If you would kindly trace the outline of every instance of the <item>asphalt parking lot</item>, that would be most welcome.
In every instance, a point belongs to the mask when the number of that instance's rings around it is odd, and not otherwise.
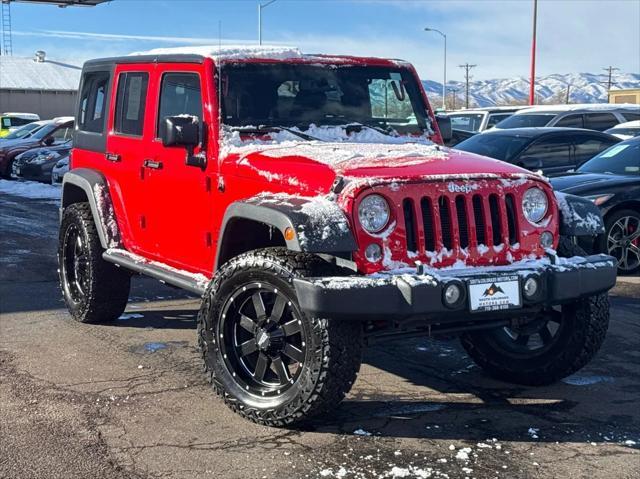
[[[583,371],[551,387],[525,388],[488,379],[471,361],[454,340],[403,339],[368,349],[361,373],[349,397],[335,413],[299,429],[273,429],[252,424],[233,414],[215,397],[204,380],[194,342],[197,299],[147,279],[135,279],[127,314],[113,324],[93,326],[74,323],[65,311],[57,285],[55,254],[58,209],[55,201],[26,199],[1,193],[0,206],[0,478],[294,478],[303,477],[383,478],[387,477],[498,478],[560,477],[573,478],[640,478],[640,278],[626,278],[612,291],[612,318],[608,338],[596,359]]]

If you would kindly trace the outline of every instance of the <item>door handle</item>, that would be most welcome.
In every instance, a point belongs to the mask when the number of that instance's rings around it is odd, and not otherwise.
[[[107,152],[105,155],[106,160],[113,162],[119,162],[121,158],[120,155],[112,153]]]
[[[146,159],[143,164],[145,168],[158,169],[162,169],[163,164],[161,161],[157,161]]]

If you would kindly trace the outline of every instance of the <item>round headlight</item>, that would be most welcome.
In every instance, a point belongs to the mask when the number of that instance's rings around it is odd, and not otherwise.
[[[534,187],[526,191],[523,197],[522,204],[522,208],[525,218],[532,223],[537,223],[542,220],[546,213],[548,208],[548,201],[547,196],[541,188]]]
[[[360,203],[358,210],[358,215],[360,223],[365,230],[370,233],[378,233],[388,224],[390,217],[390,210],[388,202],[381,196],[376,194],[372,194],[365,197]]]

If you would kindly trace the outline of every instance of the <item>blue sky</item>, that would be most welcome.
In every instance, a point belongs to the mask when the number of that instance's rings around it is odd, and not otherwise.
[[[263,11],[263,42],[300,46],[304,52],[341,53],[402,58],[413,62],[424,79],[442,80],[443,43],[440,36],[422,31],[425,26],[440,29],[448,35],[448,79],[462,80],[462,72],[456,65],[467,62],[479,65],[472,71],[476,80],[528,75],[531,34],[532,0],[397,1],[297,0],[278,0]],[[14,55],[31,56],[36,49],[46,50],[49,58],[80,62],[92,57],[116,55],[158,47],[217,43],[219,20],[222,24],[223,37],[227,43],[248,43],[257,41],[257,0],[114,0],[95,8],[58,8],[44,5],[12,4]],[[581,72],[600,73],[603,66],[613,65],[628,73],[640,73],[640,0],[539,0],[539,35],[538,74]]]

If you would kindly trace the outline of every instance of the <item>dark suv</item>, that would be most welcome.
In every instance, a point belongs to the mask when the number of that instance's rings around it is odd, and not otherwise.
[[[573,242],[574,237],[599,235],[604,230],[597,206],[581,198],[555,194],[546,180],[513,165],[442,147],[439,127],[414,68],[401,60],[301,54],[297,49],[257,47],[241,49],[211,47],[89,61],[83,68],[70,171],[63,178],[59,254],[61,290],[72,317],[84,323],[116,320],[127,305],[131,274],[145,274],[202,296],[197,336],[205,370],[216,392],[238,414],[265,425],[283,426],[326,411],[342,400],[356,379],[365,342],[378,338],[457,333],[470,356],[494,377],[522,384],[549,384],[588,364],[603,342],[609,319],[607,291],[615,284],[615,259],[605,255],[586,256]]]

